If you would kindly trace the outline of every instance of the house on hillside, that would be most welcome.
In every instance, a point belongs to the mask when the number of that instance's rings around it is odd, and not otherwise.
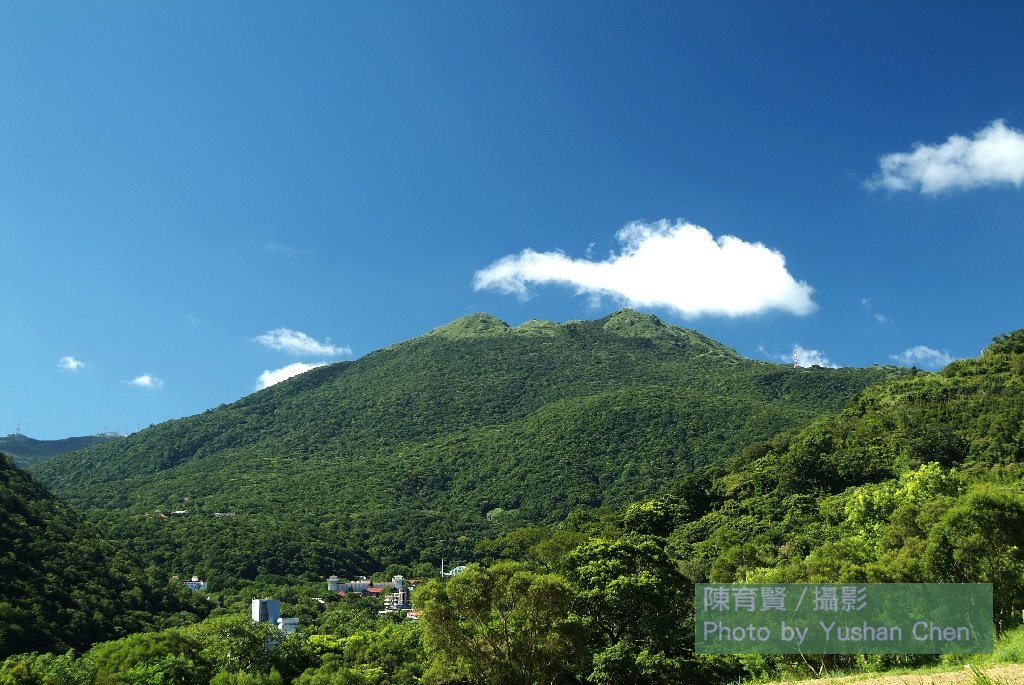
[[[280,600],[263,598],[254,598],[252,601],[251,612],[253,623],[268,623],[274,626],[283,633],[288,634],[294,633],[298,628],[299,622],[299,618],[288,618],[280,616]]]
[[[368,589],[375,585],[363,575],[354,580],[341,580],[337,575],[332,575],[327,580],[327,587],[330,592],[341,593],[348,593],[365,594]]]
[[[254,623],[270,623],[276,625],[277,620],[280,616],[280,600],[267,598],[261,599],[255,598],[252,600],[251,611],[252,619]]]
[[[397,612],[402,612],[408,616],[412,610],[411,594],[415,587],[416,581],[412,580],[406,581],[402,575],[397,575],[392,578],[392,591],[384,597],[384,609],[378,613],[385,614]]]
[[[401,575],[393,576],[390,583],[386,582],[376,583],[360,576],[357,580],[341,580],[336,574],[327,578],[328,590],[342,596],[352,594],[380,598],[384,601],[384,609],[379,613],[389,613],[397,611],[409,612],[412,608],[410,596],[415,587],[416,580],[407,580]]]
[[[199,579],[199,577],[195,575],[191,577],[191,580],[184,581],[184,584],[190,589],[194,591],[204,591],[204,592],[208,590],[208,583]]]

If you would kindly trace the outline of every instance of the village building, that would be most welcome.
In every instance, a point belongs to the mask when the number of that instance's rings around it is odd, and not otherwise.
[[[190,589],[194,591],[208,591],[208,582],[200,580],[198,576],[192,576],[191,580],[184,581],[184,584]]]

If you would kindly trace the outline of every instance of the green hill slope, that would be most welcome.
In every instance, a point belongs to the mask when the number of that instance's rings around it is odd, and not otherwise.
[[[209,609],[182,587],[170,587],[168,577],[156,569],[146,569],[126,550],[103,540],[82,517],[57,500],[25,472],[18,469],[7,455],[0,454],[0,643],[0,660],[13,653],[32,651],[64,651],[70,647],[81,648],[92,643],[160,625],[162,621],[178,613],[177,620],[190,620]]]
[[[73,437],[57,440],[37,440],[18,433],[0,437],[0,450],[12,457],[17,466],[24,468],[54,456],[104,443],[118,438],[118,434],[100,434],[88,436]]]
[[[1024,338],[1023,330],[997,337],[978,359],[957,360],[938,373],[921,373],[869,388],[836,416],[820,419],[807,427],[746,448],[742,454],[704,479],[689,478],[676,488],[683,501],[670,547],[694,580],[769,582],[993,582],[996,610],[1010,624],[1019,622],[1024,593]]]
[[[747,444],[837,410],[869,384],[906,373],[900,369],[799,369],[749,360],[695,332],[667,325],[654,316],[623,310],[604,319],[557,324],[533,321],[514,328],[486,314],[472,315],[354,361],[322,367],[204,414],[162,424],[112,443],[50,460],[34,468],[39,477],[62,496],[104,520],[108,527],[177,572],[206,574],[215,582],[286,574],[348,572],[470,555],[474,540],[518,525],[558,521],[576,506],[617,506],[659,490],[697,465],[717,462]]]

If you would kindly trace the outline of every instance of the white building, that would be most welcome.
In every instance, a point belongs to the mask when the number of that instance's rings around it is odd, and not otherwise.
[[[208,582],[200,580],[198,576],[192,576],[191,580],[183,582],[185,585],[194,591],[208,591]]]
[[[260,599],[254,598],[252,601],[252,619],[254,623],[269,623],[276,626],[280,617],[280,600],[272,599]]]
[[[342,580],[338,577],[332,574],[327,580],[328,591],[337,593],[339,592],[366,593],[368,589],[374,587],[373,583],[364,576],[361,576],[355,580]]]
[[[287,635],[297,631],[299,624],[299,618],[287,618],[283,617],[277,619],[277,626],[280,631]]]

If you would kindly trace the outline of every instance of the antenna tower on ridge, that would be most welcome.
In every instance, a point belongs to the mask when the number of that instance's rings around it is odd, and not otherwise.
[[[793,354],[793,366],[795,369],[800,367],[799,366],[798,352],[795,348]]]

